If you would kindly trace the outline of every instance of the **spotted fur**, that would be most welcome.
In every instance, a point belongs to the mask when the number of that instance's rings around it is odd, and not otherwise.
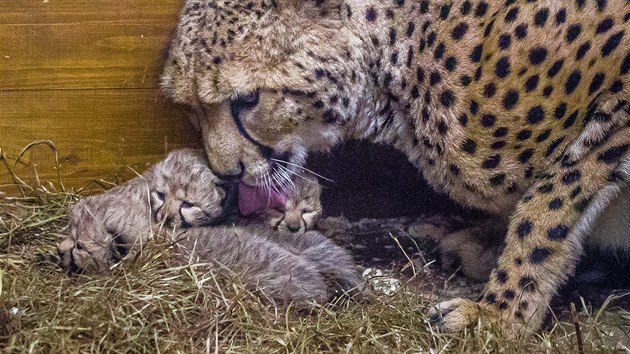
[[[586,1],[524,0],[388,0],[316,0],[186,1],[161,81],[165,93],[177,102],[193,107],[193,122],[201,129],[212,169],[224,178],[238,178],[250,184],[260,184],[281,167],[294,169],[303,164],[307,151],[326,150],[351,137],[392,145],[407,155],[434,187],[449,194],[456,201],[510,219],[505,248],[478,304],[459,299],[442,304],[440,322],[445,329],[458,330],[473,322],[481,309],[511,330],[540,327],[550,299],[572,271],[583,244],[584,232],[620,186],[628,181],[630,136],[630,29],[630,5],[627,0]]]

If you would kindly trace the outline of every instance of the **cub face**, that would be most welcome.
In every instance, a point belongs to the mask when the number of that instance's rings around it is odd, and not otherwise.
[[[287,199],[284,209],[271,209],[267,211],[270,225],[277,230],[301,235],[310,230],[314,229],[317,222],[320,218],[322,214],[322,205],[320,200],[321,190],[321,186],[315,181],[298,178],[295,183],[295,187],[292,193]]]
[[[358,39],[341,29],[344,8],[339,1],[253,1],[244,6],[239,2],[220,1],[212,3],[189,1],[183,11],[162,77],[162,88],[173,100],[191,107],[191,121],[201,129],[211,168],[222,178],[238,178],[249,185],[261,185],[266,178],[286,179],[286,174],[277,173],[282,169],[296,170],[303,164],[307,150],[327,149],[341,139],[341,126],[352,104],[348,87],[340,79],[335,87],[330,87],[329,78],[350,76],[346,62],[351,55],[351,42]],[[327,69],[321,67],[322,60],[328,62]],[[320,93],[336,91],[325,97]],[[228,22],[225,13],[232,14]]]
[[[164,222],[167,226],[181,228],[214,224],[230,211],[235,193],[234,187],[222,183],[210,170],[201,151],[184,149],[171,152],[166,159],[154,166],[147,174],[145,180],[149,182],[150,196],[150,204],[153,216],[158,223]]]

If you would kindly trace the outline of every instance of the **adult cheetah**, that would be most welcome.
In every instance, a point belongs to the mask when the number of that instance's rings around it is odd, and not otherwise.
[[[460,330],[484,312],[514,334],[524,327],[539,329],[552,295],[574,270],[576,260],[581,252],[585,230],[620,187],[630,179],[630,75],[630,3],[626,0],[389,0],[227,0],[205,1],[188,0],[183,9],[162,77],[162,88],[173,100],[191,107],[191,121],[201,129],[212,169],[226,179],[234,178],[252,186],[283,178],[282,170],[297,171],[310,150],[327,150],[345,139],[358,138],[391,145],[403,152],[431,184],[462,204],[479,208],[510,220],[504,250],[479,302],[457,299],[439,305],[441,326],[446,330]]]

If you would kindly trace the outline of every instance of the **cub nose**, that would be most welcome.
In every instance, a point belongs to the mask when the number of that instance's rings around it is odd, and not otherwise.
[[[294,233],[299,231],[300,229],[300,225],[298,224],[287,224],[287,229],[292,232]]]

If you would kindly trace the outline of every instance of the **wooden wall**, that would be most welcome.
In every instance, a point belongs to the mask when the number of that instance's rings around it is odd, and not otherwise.
[[[161,64],[170,34],[176,23],[182,0],[4,0],[0,10],[0,149],[4,162],[0,161],[0,191],[10,189],[5,185],[12,180],[3,162],[9,163],[22,179],[34,184],[37,172],[40,180],[57,181],[58,172],[67,188],[88,187],[91,181],[132,175],[128,166],[140,171],[148,165],[162,158],[166,150],[186,146],[199,146],[200,136],[191,127],[178,108],[169,104],[165,98],[159,96],[157,87]],[[36,145],[27,151],[16,165],[14,160],[26,145],[38,140],[50,140],[56,146],[59,156],[59,170],[50,147],[43,144]]]

